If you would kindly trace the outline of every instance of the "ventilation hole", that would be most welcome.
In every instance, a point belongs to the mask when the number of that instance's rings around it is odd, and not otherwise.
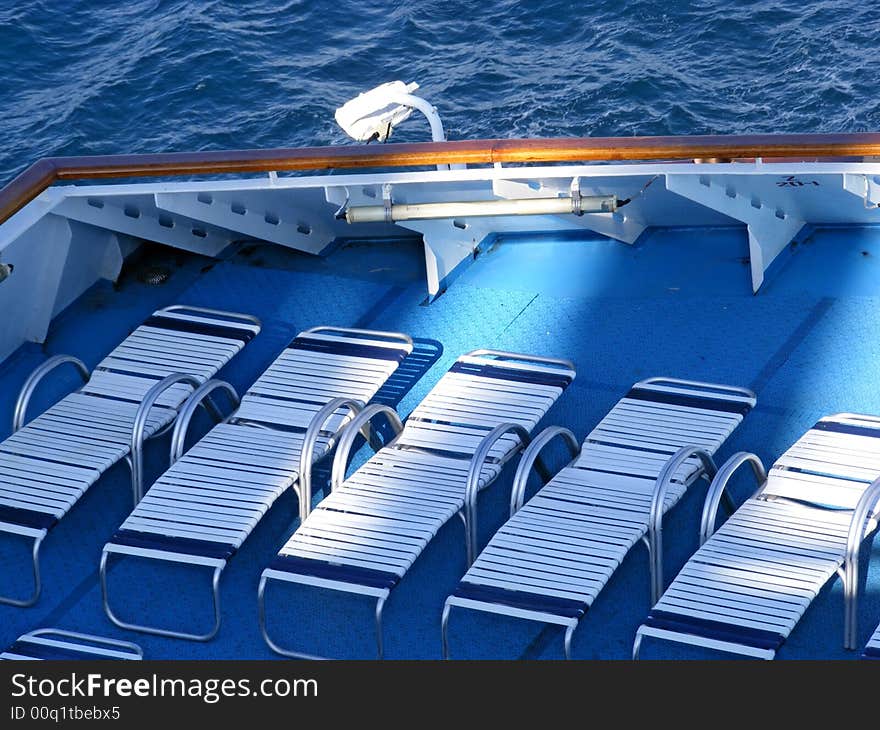
[[[232,213],[239,215],[244,215],[246,212],[246,208],[243,203],[237,202],[232,202],[230,206]]]
[[[736,198],[737,194],[735,188],[732,186],[728,185],[725,190],[725,194],[730,198]]]
[[[200,192],[197,196],[197,201],[209,205],[213,203],[213,196],[209,193],[204,192]]]
[[[279,217],[275,214],[270,212],[266,212],[264,217],[265,223],[275,226],[279,225]]]
[[[377,195],[376,191],[370,187],[363,187],[362,190],[363,195],[367,197],[375,199]]]
[[[90,206],[101,210],[104,206],[103,200],[95,198],[88,198],[86,203]]]
[[[204,229],[198,228],[193,228],[191,231],[192,235],[201,238],[207,238],[207,233]]]
[[[297,231],[301,234],[306,235],[310,235],[312,230],[309,224],[302,222],[297,222]]]
[[[699,178],[699,183],[704,186],[706,187],[710,187],[711,185],[711,180],[708,176],[702,175]]]
[[[135,206],[130,204],[125,204],[123,211],[125,216],[135,219],[137,219],[140,217],[140,213],[139,209]]]
[[[457,228],[462,230],[466,230],[468,226],[468,224],[464,221],[458,219],[454,219],[453,222],[453,226]]]
[[[778,207],[775,211],[775,216],[779,219],[783,220],[787,217],[783,209],[779,208]]]
[[[171,229],[174,227],[174,219],[170,216],[166,214],[160,214],[158,220],[159,225],[166,228]]]
[[[758,209],[762,208],[762,204],[760,200],[757,196],[752,196],[750,202],[752,207]]]

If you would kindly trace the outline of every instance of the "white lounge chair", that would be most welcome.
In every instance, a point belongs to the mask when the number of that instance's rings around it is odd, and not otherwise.
[[[567,361],[480,349],[459,358],[402,425],[395,412],[381,405],[369,406],[354,419],[340,442],[333,466],[331,494],[321,502],[284,545],[274,562],[262,574],[258,595],[261,631],[270,648],[285,656],[306,658],[310,655],[284,649],[268,635],[265,618],[265,594],[268,581],[284,581],[376,598],[376,630],[378,654],[382,658],[382,612],[387,597],[441,527],[457,514],[464,518],[468,563],[475,557],[477,536],[476,512],[478,492],[495,480],[506,462],[530,442],[529,434],[575,376],[573,365]],[[383,412],[394,425],[397,436],[348,479],[344,479],[349,452],[357,428]]]
[[[182,409],[172,437],[172,466],[161,475],[104,548],[100,568],[104,609],[111,621],[122,628],[176,638],[205,641],[216,635],[221,623],[219,579],[228,562],[279,496],[289,487],[297,494],[301,519],[309,514],[311,499],[310,467],[330,451],[338,431],[371,399],[412,349],[412,339],[402,334],[320,326],[299,334],[245,394],[239,406],[234,389],[220,381],[209,381],[195,391]],[[213,570],[214,625],[207,633],[195,634],[125,622],[111,610],[108,596],[107,567],[110,554],[204,566]],[[203,397],[218,389],[225,390],[238,408],[184,454],[183,446],[191,415]]]
[[[858,551],[864,538],[876,528],[875,512],[880,493],[880,418],[855,414],[839,414],[821,419],[778,459],[766,477],[756,455],[737,453],[720,470],[711,487],[703,513],[701,545],[656,604],[637,633],[633,654],[638,658],[644,636],[758,658],[772,659],[821,589],[836,574],[843,579],[845,606],[845,648],[857,648]],[[744,463],[751,463],[761,487],[713,534],[717,505],[731,475]]]
[[[580,450],[572,432],[553,426],[537,436],[524,454],[515,477],[511,503],[511,517],[492,538],[445,604],[441,622],[443,657],[448,658],[448,623],[452,607],[499,614],[566,627],[564,646],[566,658],[570,657],[572,636],[582,617],[632,547],[644,539],[651,558],[652,590],[659,592],[662,584],[662,518],[697,478],[715,474],[712,456],[755,404],[754,394],[741,388],[656,377],[636,384],[587,436]],[[527,481],[532,465],[544,447],[556,438],[563,438],[575,458],[523,506]]]
[[[143,651],[138,645],[131,643],[98,636],[55,629],[39,629],[22,635],[16,642],[0,655],[1,660],[143,660]]]
[[[176,417],[178,408],[196,387],[214,375],[260,331],[259,321],[249,315],[185,306],[172,306],[156,312],[98,364],[91,374],[80,360],[63,354],[49,358],[28,377],[15,405],[12,435],[0,444],[0,531],[35,540],[32,549],[34,589],[30,599],[16,599],[0,596],[0,603],[23,607],[34,605],[40,596],[39,549],[46,535],[105,471],[124,458],[131,470],[133,499],[135,504],[142,493],[142,442],[164,433]],[[46,375],[65,363],[74,366],[86,383],[25,425],[27,407],[34,390]]]

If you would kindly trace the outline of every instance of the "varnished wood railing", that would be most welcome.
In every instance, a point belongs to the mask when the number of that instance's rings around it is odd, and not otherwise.
[[[843,158],[858,159],[880,156],[880,133],[855,133],[849,134],[714,136],[600,138],[503,139],[422,143],[149,154],[45,158],[33,164],[0,190],[0,223],[8,219],[57,180],[185,176],[217,174],[364,168],[413,167],[441,164],[522,163],[675,160],[722,160],[752,158],[806,160]]]

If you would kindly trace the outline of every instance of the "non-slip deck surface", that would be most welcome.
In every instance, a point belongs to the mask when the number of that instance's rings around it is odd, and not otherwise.
[[[148,287],[132,277],[116,288],[98,285],[57,318],[45,348],[26,346],[0,366],[0,437],[7,437],[15,393],[30,371],[51,354],[70,353],[94,366],[156,308],[176,302],[251,312],[262,319],[263,331],[219,374],[244,392],[298,331],[321,323],[407,332],[425,352],[442,353],[397,405],[402,415],[409,413],[461,353],[484,346],[574,359],[579,375],[538,426],[561,423],[580,436],[589,433],[634,382],[657,375],[742,385],[756,390],[759,404],[718,453],[719,460],[738,450],[754,450],[768,466],[823,415],[847,411],[880,414],[880,306],[880,232],[864,229],[819,231],[797,248],[756,297],[749,290],[746,234],[734,229],[655,231],[633,248],[604,240],[504,239],[480,258],[434,303],[425,307],[419,244],[358,245],[340,249],[324,260],[263,247],[240,253],[203,271],[205,259],[186,259],[163,287]],[[297,507],[290,493],[279,498],[245,543],[222,580],[223,626],[216,640],[202,644],[134,634],[115,629],[101,611],[97,572],[100,551],[131,510],[127,469],[120,464],[101,477],[44,543],[44,595],[33,610],[0,606],[0,645],[7,646],[33,627],[55,626],[136,641],[150,658],[271,658],[258,630],[256,596],[258,577],[291,534]],[[385,610],[387,658],[439,658],[442,604],[466,571],[461,523],[450,521],[408,571]],[[295,587],[277,594],[285,603],[270,631],[280,642],[312,653],[349,658],[374,656],[371,603]],[[650,610],[645,552],[636,545],[591,607],[574,640],[574,658],[628,658],[635,632]],[[130,587],[126,599],[131,614],[200,629],[209,619],[206,574],[182,565],[173,575],[123,564]],[[454,621],[456,658],[561,658],[559,630],[501,617],[461,614]],[[843,611],[840,585],[819,594],[781,650],[778,658],[857,658],[842,649]],[[664,531],[669,580],[697,547],[703,488],[697,483],[674,509]],[[512,467],[485,493],[480,512],[481,546],[506,518]],[[861,607],[863,645],[880,619],[880,555],[874,555]],[[33,407],[44,408],[76,383],[67,374],[38,392]],[[151,483],[167,464],[167,442],[160,440],[147,451],[147,480]],[[643,658],[704,656],[685,647],[659,644],[643,648]],[[3,563],[28,559],[23,545],[3,542],[0,547]],[[744,478],[733,485],[740,502],[753,486]],[[10,591],[27,577],[1,572]],[[379,397],[396,400],[406,385],[397,384]]]

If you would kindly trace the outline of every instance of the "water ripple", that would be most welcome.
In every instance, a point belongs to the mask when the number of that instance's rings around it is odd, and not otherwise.
[[[880,102],[875,95],[870,56],[880,31],[880,5],[849,0],[806,0],[796,6],[782,0],[742,0],[735,4],[714,0],[619,0],[615,2],[575,3],[565,0],[498,0],[487,3],[367,0],[254,0],[246,4],[228,0],[85,0],[20,2],[0,0],[0,104],[0,178],[6,179],[41,155],[342,143],[347,141],[333,121],[333,109],[356,92],[390,79],[419,80],[425,94],[440,109],[450,137],[853,131],[880,130]],[[425,139],[426,128],[412,123],[398,130],[395,141]]]

